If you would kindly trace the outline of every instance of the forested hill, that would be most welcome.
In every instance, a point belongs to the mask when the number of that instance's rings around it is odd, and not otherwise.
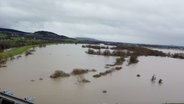
[[[25,38],[38,39],[50,41],[64,41],[68,39],[73,39],[66,36],[60,35],[59,35],[55,33],[47,31],[38,31],[33,33],[29,32],[25,32],[17,30],[4,28],[0,28],[0,35],[3,35],[0,37],[3,37],[7,39],[10,38],[14,37]]]

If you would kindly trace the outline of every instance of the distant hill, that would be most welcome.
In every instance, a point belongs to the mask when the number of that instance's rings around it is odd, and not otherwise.
[[[4,34],[8,36],[9,37],[25,37],[23,36],[28,37],[26,36],[32,34],[30,33],[17,30],[4,28],[0,28],[0,34]]]
[[[98,40],[93,38],[81,37],[76,37],[75,39],[82,41],[100,41]]]
[[[33,33],[29,32],[25,32],[17,30],[4,28],[0,28],[0,34],[4,34],[8,37],[6,38],[14,37],[29,38],[39,39],[43,40],[56,41],[63,41],[69,39],[73,39],[68,37],[67,36],[61,35],[59,35],[55,33],[47,31],[37,31]]]
[[[30,35],[33,36],[35,38],[39,39],[48,40],[52,40],[61,41],[67,39],[72,39],[68,37],[63,35],[59,35],[55,33],[46,31],[36,31],[38,32],[34,32],[34,33]]]

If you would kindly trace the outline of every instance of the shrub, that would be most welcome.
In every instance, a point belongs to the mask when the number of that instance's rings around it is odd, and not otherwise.
[[[106,56],[110,56],[111,54],[111,53],[107,48],[102,54]]]
[[[78,75],[88,73],[89,70],[85,69],[73,69],[72,74],[74,75]]]
[[[89,54],[95,54],[95,51],[89,48],[87,52]]]
[[[58,70],[54,72],[50,77],[51,78],[66,77],[69,77],[70,75],[60,70]]]
[[[123,68],[121,67],[115,67],[116,70],[121,70]]]
[[[129,64],[131,64],[138,63],[138,59],[136,58],[139,58],[135,55],[131,55],[129,60]]]
[[[98,78],[102,76],[100,74],[96,74],[92,76],[95,78]]]
[[[117,58],[115,64],[113,65],[122,65],[125,60],[124,57],[119,57],[121,58]]]

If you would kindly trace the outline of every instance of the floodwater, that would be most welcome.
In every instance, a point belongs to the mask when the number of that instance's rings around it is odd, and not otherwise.
[[[35,103],[38,104],[159,104],[168,102],[169,103],[184,103],[184,95],[183,91],[184,87],[184,68],[183,66],[184,60],[178,59],[158,57],[139,57],[139,63],[133,65],[127,66],[126,62],[122,65],[123,69],[118,71],[116,71],[111,74],[97,78],[93,78],[92,76],[97,73],[107,70],[108,69],[104,68],[106,64],[111,64],[115,62],[116,57],[108,57],[92,55],[89,55],[84,52],[88,49],[81,48],[81,45],[67,44],[61,45],[51,45],[44,48],[37,48],[33,55],[27,56],[23,54],[21,58],[10,61],[7,62],[7,67],[3,68],[0,68],[0,90],[9,89],[16,91],[15,95],[22,98],[26,96],[31,96],[35,97]],[[69,73],[75,68],[81,68],[96,69],[98,72],[91,72],[87,74],[80,76],[72,76],[65,78],[51,79],[49,76],[56,70],[62,70]],[[78,80],[82,78],[85,78],[91,81],[90,83],[79,83]],[[157,79],[154,83],[150,81],[151,77],[154,73]],[[159,78],[163,79],[163,84],[159,85],[158,80]],[[136,77],[137,73],[141,75],[141,77]],[[107,93],[102,93],[103,89],[107,91]],[[43,81],[38,79],[43,78]]]

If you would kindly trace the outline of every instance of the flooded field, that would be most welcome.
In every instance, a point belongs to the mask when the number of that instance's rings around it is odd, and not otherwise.
[[[3,68],[0,68],[0,89],[10,89],[15,91],[16,96],[20,97],[31,96],[35,96],[35,104],[159,104],[168,102],[171,103],[184,103],[184,93],[182,92],[184,87],[184,82],[183,78],[184,68],[183,66],[184,60],[180,59],[167,58],[161,57],[138,57],[139,63],[127,66],[127,61],[122,65],[123,69],[114,72],[105,76],[98,78],[93,78],[94,74],[107,70],[105,67],[106,64],[111,64],[115,62],[116,58],[111,56],[107,57],[103,56],[91,55],[84,53],[87,49],[80,47],[83,45],[65,44],[62,45],[51,45],[44,48],[37,48],[33,55],[27,56],[23,54],[21,58],[13,60],[7,62],[7,67]],[[82,75],[72,76],[64,78],[51,79],[50,76],[55,70],[63,70],[64,72],[71,73],[74,68],[92,69],[96,69],[98,72],[92,72]],[[80,83],[79,80],[83,78],[88,79],[91,83]],[[154,73],[157,78],[155,82],[151,82],[151,78]],[[158,79],[163,79],[163,84],[158,84]],[[140,74],[140,77],[137,77],[137,74]]]

